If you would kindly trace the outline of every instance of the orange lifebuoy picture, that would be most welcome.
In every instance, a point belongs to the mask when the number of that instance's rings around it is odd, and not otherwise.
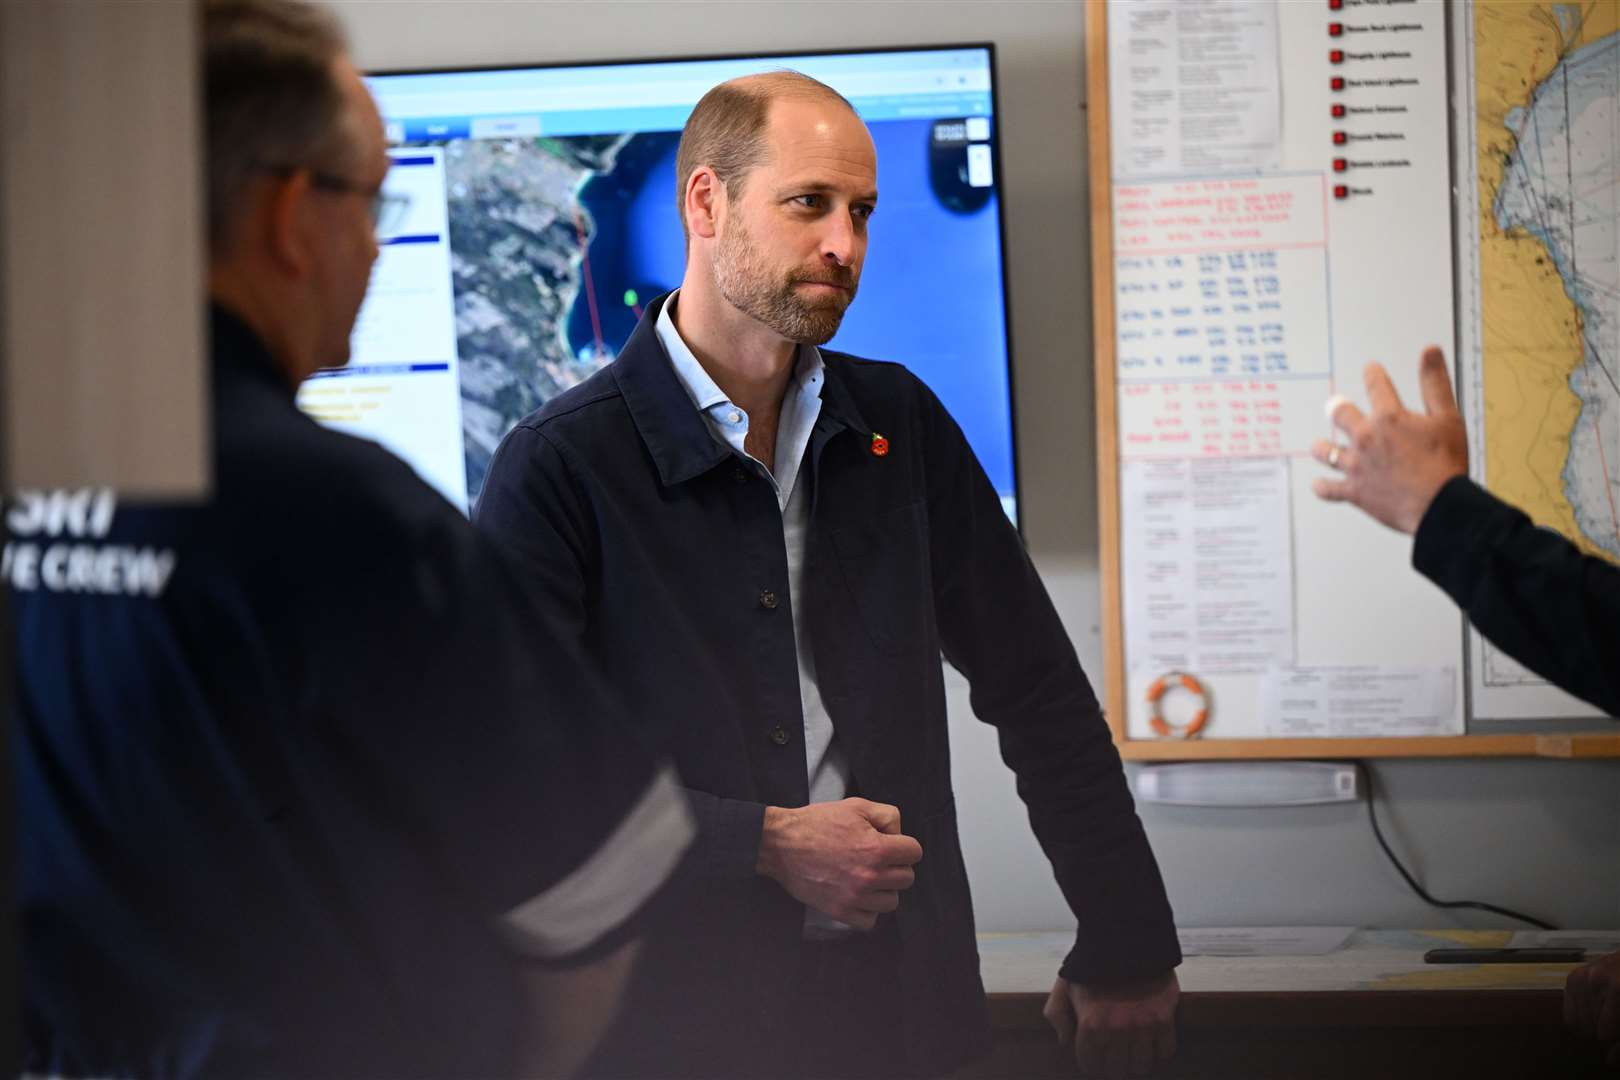
[[[1196,677],[1183,672],[1171,671],[1159,677],[1149,686],[1146,696],[1151,707],[1150,726],[1155,733],[1162,737],[1194,738],[1198,736],[1208,723],[1210,712],[1210,697],[1206,689]],[[1163,700],[1171,689],[1181,689],[1198,697],[1201,705],[1186,726],[1176,727],[1164,718],[1162,704]]]

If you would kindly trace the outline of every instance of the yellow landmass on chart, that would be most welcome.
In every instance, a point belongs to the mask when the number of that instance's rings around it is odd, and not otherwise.
[[[1569,537],[1590,553],[1613,558],[1582,533],[1561,482],[1582,402],[1570,386],[1570,377],[1584,361],[1580,315],[1543,241],[1521,228],[1499,229],[1493,207],[1516,143],[1506,120],[1512,109],[1529,107],[1535,91],[1567,54],[1620,30],[1620,1],[1592,0],[1563,4],[1514,0],[1475,0],[1475,34],[1482,336],[1485,477],[1496,494],[1524,509],[1534,520]]]

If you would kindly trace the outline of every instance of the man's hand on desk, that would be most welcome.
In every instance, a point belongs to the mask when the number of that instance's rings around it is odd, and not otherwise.
[[[1565,1020],[1569,1027],[1582,1035],[1598,1040],[1605,1045],[1607,1064],[1620,1069],[1620,952],[1615,952],[1585,964],[1572,971],[1567,980],[1563,1000]]]
[[[879,914],[896,910],[900,891],[911,887],[916,876],[911,868],[922,859],[922,848],[915,839],[901,834],[900,813],[896,807],[851,797],[838,802],[813,804],[798,809],[766,808],[757,867],[758,872],[778,882],[795,900],[861,930],[873,930]]]
[[[1058,978],[1042,1012],[1063,1044],[1074,1044],[1076,1060],[1082,1073],[1118,1080],[1128,1075],[1145,1076],[1159,1063],[1172,1057],[1176,1049],[1175,1018],[1180,989],[1174,971],[1153,978],[1104,986],[1086,986]]]

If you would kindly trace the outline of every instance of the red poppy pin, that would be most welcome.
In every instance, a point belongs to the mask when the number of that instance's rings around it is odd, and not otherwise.
[[[874,433],[871,440],[871,451],[874,456],[881,457],[886,456],[889,452],[890,447],[888,439],[884,436],[880,434]]]

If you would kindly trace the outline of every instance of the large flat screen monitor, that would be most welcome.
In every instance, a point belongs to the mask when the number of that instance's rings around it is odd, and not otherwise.
[[[683,234],[676,210],[674,159],[681,128],[700,95],[719,82],[745,73],[794,68],[844,93],[868,124],[877,147],[880,206],[872,221],[860,292],[829,348],[905,364],[928,384],[956,417],[1014,521],[1017,505],[992,50],[975,46],[556,67],[376,74],[367,79],[387,125],[393,164],[385,188],[409,196],[408,210],[386,235],[354,333],[349,366],[319,373],[301,387],[298,404],[319,421],[388,446],[463,511],[475,503],[495,447],[515,422],[609,362],[625,342],[648,300],[680,284],[684,263]]]

